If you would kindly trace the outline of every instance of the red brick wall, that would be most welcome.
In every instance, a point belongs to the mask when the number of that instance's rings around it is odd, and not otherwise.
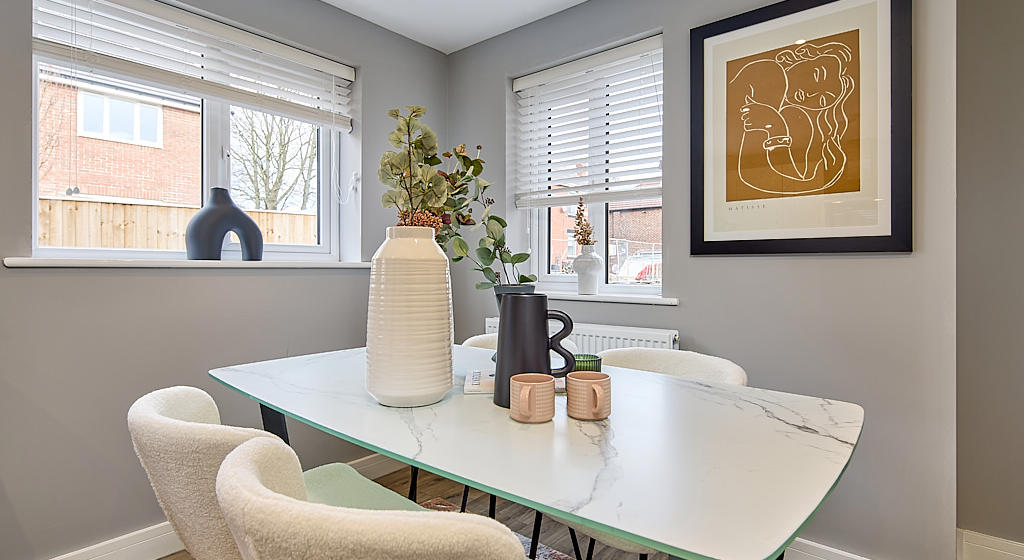
[[[69,186],[78,186],[82,194],[140,199],[175,204],[199,206],[201,202],[201,116],[199,112],[163,106],[163,146],[159,148],[77,136],[77,90],[75,86],[41,80],[39,84],[39,196],[63,196]]]
[[[634,241],[654,243],[662,243],[661,229],[662,207],[649,208],[617,210],[609,213],[609,231],[612,237]]]

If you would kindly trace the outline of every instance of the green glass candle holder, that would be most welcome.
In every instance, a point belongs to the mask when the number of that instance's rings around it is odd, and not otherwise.
[[[599,372],[601,371],[602,361],[599,356],[592,354],[574,354],[575,360],[575,366],[574,371],[590,371]]]

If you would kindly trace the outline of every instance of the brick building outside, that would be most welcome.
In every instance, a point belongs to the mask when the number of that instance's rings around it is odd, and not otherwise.
[[[107,89],[41,73],[39,84],[39,119],[38,128],[39,162],[38,194],[41,198],[69,196],[69,189],[79,188],[74,197],[197,207],[201,204],[202,166],[202,125],[199,105],[129,94],[117,95]],[[87,133],[80,110],[84,105],[83,94],[91,94],[93,103],[106,102],[101,115],[91,115],[92,123],[102,122],[108,130],[111,125],[106,121],[111,118],[110,99],[121,108],[142,105],[135,112],[136,121],[141,111],[150,115],[159,110],[156,142],[137,141],[139,123],[134,124],[136,132],[132,138],[115,139],[109,135]]]

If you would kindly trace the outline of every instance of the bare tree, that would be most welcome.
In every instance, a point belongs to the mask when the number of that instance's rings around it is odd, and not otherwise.
[[[231,122],[232,189],[256,209],[281,210],[297,207],[302,210],[309,209],[315,199],[316,192],[317,132],[316,127],[296,120],[242,108],[233,108]]]
[[[38,175],[41,180],[47,176],[53,165],[57,149],[61,143],[61,133],[67,134],[70,127],[64,122],[68,120],[67,109],[61,99],[62,93],[59,89],[67,87],[53,82],[40,80],[38,119],[40,125],[38,131]],[[43,75],[44,71],[39,72]]]

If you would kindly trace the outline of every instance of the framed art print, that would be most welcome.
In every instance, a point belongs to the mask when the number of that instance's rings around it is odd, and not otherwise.
[[[691,254],[732,254],[854,252],[911,252],[911,0],[788,0],[691,30]]]

